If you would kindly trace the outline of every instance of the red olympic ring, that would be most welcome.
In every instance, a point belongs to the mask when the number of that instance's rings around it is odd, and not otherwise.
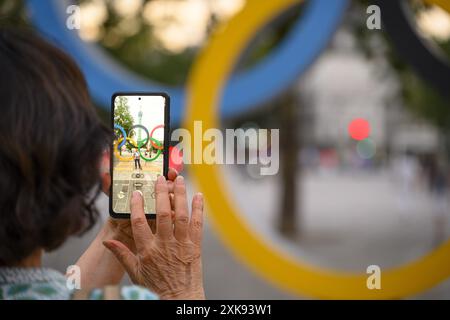
[[[152,138],[154,133],[157,129],[164,128],[164,127],[163,123],[162,125],[159,125],[154,128],[153,129],[150,134],[150,140],[152,147],[158,150],[162,150],[164,147],[164,145],[163,144],[159,145],[154,142]]]

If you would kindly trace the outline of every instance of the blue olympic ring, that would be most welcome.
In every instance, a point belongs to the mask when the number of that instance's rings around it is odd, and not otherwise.
[[[122,141],[118,146],[118,150],[124,146],[126,142],[127,136],[126,132],[125,132],[124,128],[117,124],[114,124],[114,128],[120,130],[123,136],[123,140]]]
[[[325,48],[340,22],[350,0],[309,0],[306,4],[301,17],[283,41],[260,63],[248,70],[234,75],[226,87],[224,92],[221,115],[226,118],[245,112],[258,105],[269,100],[280,93],[300,76],[313,63],[315,59]],[[185,98],[184,89],[179,87],[166,87],[160,84],[144,79],[122,67],[95,45],[85,43],[79,37],[76,31],[66,29],[66,8],[71,2],[67,0],[27,0],[32,20],[39,31],[49,39],[64,49],[73,56],[80,66],[84,73],[94,98],[99,104],[107,108],[112,94],[118,91],[162,91],[170,94],[172,103],[172,120],[176,123],[180,123],[184,114],[183,109]]]

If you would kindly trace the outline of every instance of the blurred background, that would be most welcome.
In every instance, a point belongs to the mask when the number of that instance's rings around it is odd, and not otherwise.
[[[280,172],[274,176],[260,176],[258,165],[222,165],[232,197],[253,229],[277,248],[311,264],[332,269],[364,273],[368,265],[375,264],[384,269],[415,260],[447,240],[450,234],[449,190],[450,122],[450,101],[416,73],[394,47],[392,40],[385,30],[369,30],[366,25],[368,1],[353,0],[348,8],[328,46],[303,75],[277,96],[247,111],[222,120],[223,128],[280,128]],[[79,36],[85,43],[95,44],[122,66],[143,77],[171,86],[183,86],[196,56],[218,24],[228,21],[244,7],[246,0],[82,0],[74,3],[79,4],[82,18]],[[204,258],[205,286],[207,297],[213,299],[290,299],[307,298],[286,293],[253,273],[235,257],[232,250],[223,244],[212,227],[207,222],[204,240]],[[414,28],[442,59],[450,62],[450,15],[441,8],[418,1],[405,1],[414,23]],[[295,22],[300,19],[309,0],[291,9],[267,25],[248,46],[236,67],[235,73],[261,63],[283,41]],[[81,238],[75,238],[45,257],[45,264],[63,271],[78,258],[97,231],[93,230]],[[33,26],[26,0],[0,0],[0,20],[5,24]],[[370,137],[358,141],[349,136],[348,127],[357,118],[365,119],[370,125]],[[450,299],[450,280],[436,287],[413,298]],[[99,115],[108,122],[108,106],[97,103]],[[108,215],[107,197],[101,197],[98,202],[106,219]],[[185,166],[185,174],[189,180],[189,166]],[[196,186],[190,185],[190,194],[194,193]]]

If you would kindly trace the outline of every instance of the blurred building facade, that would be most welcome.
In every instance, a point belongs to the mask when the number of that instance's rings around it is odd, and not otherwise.
[[[432,126],[412,115],[396,97],[398,85],[394,75],[390,73],[384,61],[369,60],[357,49],[353,35],[344,29],[340,29],[328,51],[322,55],[297,86],[299,96],[301,100],[302,138],[304,148],[312,147],[322,149],[335,149],[341,154],[354,149],[354,142],[350,139],[347,131],[348,125],[354,118],[363,118],[369,121],[371,128],[370,138],[375,142],[378,157],[388,155],[394,155],[408,151],[418,155],[436,152],[439,145],[439,136],[437,130]]]

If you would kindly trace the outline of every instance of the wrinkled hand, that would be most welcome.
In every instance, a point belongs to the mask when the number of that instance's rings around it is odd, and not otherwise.
[[[169,193],[169,186],[164,177],[159,176],[155,186],[156,196],[156,234],[152,233],[144,213],[144,205],[142,195],[138,190],[133,193],[131,203],[131,226],[134,243],[136,247],[136,254],[123,243],[117,240],[108,240],[103,243],[116,257],[127,272],[134,283],[148,288],[158,294],[163,299],[204,299],[201,257],[201,245],[203,218],[203,197],[200,193],[193,197],[191,219],[189,213],[185,182],[182,176],[176,178],[173,187],[174,197],[171,205]],[[174,211],[174,219],[172,219],[172,207]]]
[[[112,235],[111,239],[118,240],[130,246],[134,250],[134,243],[132,234],[132,230],[130,220],[126,219],[114,219],[109,217],[106,223],[106,227],[108,230],[108,234]],[[111,177],[109,171],[110,159],[108,150],[103,155],[101,167],[102,176],[102,190],[108,197],[109,195],[110,188],[111,182]],[[169,168],[168,173],[168,179],[167,183],[169,190],[169,196],[172,204],[174,198],[173,191],[174,185],[174,181],[178,175],[178,173],[174,168]],[[156,229],[155,220],[147,220],[154,233]]]

